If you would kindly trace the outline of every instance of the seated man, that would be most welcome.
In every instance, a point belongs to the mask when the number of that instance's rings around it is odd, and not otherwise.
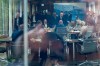
[[[15,42],[18,37],[23,34],[23,25],[22,23],[19,27],[19,30],[14,30],[14,32],[12,34],[12,41]]]
[[[55,32],[58,32],[58,30],[61,30],[67,27],[64,26],[66,25],[64,25],[62,20],[59,20],[59,22],[55,29]],[[59,31],[61,32],[63,31]]]
[[[59,20],[59,22],[57,26],[55,27],[65,27],[62,20]]]
[[[81,26],[81,20],[77,20],[76,23],[75,29],[78,30],[80,30]]]
[[[20,25],[23,24],[23,20],[21,16],[20,18],[20,14],[21,13],[17,12],[16,17],[14,20],[14,30],[19,30]]]
[[[46,28],[50,27],[48,26],[48,22],[47,19],[44,19],[43,23],[43,27]]]
[[[65,25],[64,25],[62,20],[59,20],[59,24],[56,26],[55,31],[62,39],[66,34],[67,32],[66,26],[65,28]]]
[[[20,58],[22,58],[21,54],[24,51],[22,50],[23,49],[22,46],[19,45],[20,43],[19,43],[20,41],[17,41],[17,40],[20,40],[20,38],[19,37],[22,35],[23,35],[23,24],[22,24],[19,26],[19,30],[16,30],[13,32],[13,34],[12,34],[12,42],[13,42],[13,45],[11,46],[12,57],[16,59],[15,61],[18,61]],[[21,40],[21,41],[23,41]]]

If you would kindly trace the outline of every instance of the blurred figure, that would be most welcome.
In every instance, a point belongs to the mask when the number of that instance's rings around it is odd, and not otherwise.
[[[13,45],[12,43],[11,49],[12,57],[15,58],[16,63],[17,61],[18,63],[19,59],[22,59],[22,55],[20,54],[23,54],[23,48],[21,44],[20,46],[20,42],[22,45],[23,40],[22,37],[23,33],[23,29],[24,25],[22,23],[19,27],[19,30],[14,31],[12,35],[12,39]],[[19,39],[19,37],[20,37],[20,38]]]
[[[86,39],[89,38],[93,37],[94,26],[86,25],[86,24],[83,20],[81,23],[80,35],[84,38]]]
[[[75,29],[76,23],[73,21],[69,22],[68,21],[67,31],[70,31]]]
[[[58,17],[58,23],[60,19],[61,20],[62,20],[65,26],[66,24],[66,20],[63,12],[61,11],[59,16]]]
[[[33,20],[33,16],[29,11],[28,18],[28,20],[29,18],[31,23]]]
[[[59,20],[63,20],[64,16],[64,13],[62,12],[60,12]]]
[[[53,24],[51,12],[48,11],[46,15],[45,14],[45,19],[47,19],[48,23],[48,25],[51,29],[53,26]]]
[[[40,12],[36,12],[35,15],[35,17],[36,23],[39,19],[40,21],[42,16]]]
[[[19,30],[19,26],[24,23],[23,22],[23,21],[21,17],[20,18],[20,14],[21,13],[17,12],[16,17],[14,20],[14,30]]]
[[[67,30],[68,32],[72,32],[77,30],[76,27],[76,22],[74,21],[72,21],[68,23]],[[70,34],[67,35],[68,38],[73,39],[77,39],[78,38],[78,34],[77,34],[71,33],[73,34],[68,35]]]
[[[33,27],[33,22],[37,22],[35,20],[35,14],[33,12],[33,16],[29,11],[28,18],[28,26],[29,28]]]
[[[71,24],[72,23],[68,21],[68,25],[66,27],[68,32],[69,31],[72,29]]]
[[[72,15],[73,14],[69,13],[67,15],[68,22],[69,20],[71,23],[72,19]]]
[[[21,13],[17,12],[14,24],[14,30],[12,34],[12,40],[14,43],[21,34],[22,36],[23,30],[23,25],[24,27],[23,22],[23,21],[21,17],[20,18],[20,14]]]
[[[32,22],[36,22],[36,16],[35,12],[32,14],[33,18]]]
[[[55,28],[55,32],[58,33],[60,32],[58,31],[62,32],[62,31],[58,29],[61,28],[65,27],[62,20],[59,20],[59,22],[57,26]]]
[[[91,26],[95,26],[95,22],[93,14],[88,14],[86,17],[86,19],[87,25]]]
[[[81,20],[79,18],[77,21],[76,19],[76,24],[75,28],[76,30],[80,30],[81,26]]]
[[[75,29],[76,23],[75,21],[71,21],[71,26],[74,30]]]
[[[53,11],[52,18],[53,25],[57,25],[57,19],[58,17],[55,11],[54,13]]]
[[[19,36],[20,35],[23,33],[23,29],[24,25],[22,23],[19,27],[19,30],[14,31],[12,35],[12,40],[14,43]]]
[[[59,20],[59,22],[57,26],[55,27],[65,27],[63,23],[63,20]]]
[[[66,22],[65,25],[67,25],[69,24],[67,23],[72,21],[72,14],[70,12],[66,11],[64,17]]]
[[[86,35],[87,29],[89,27],[87,27],[85,22],[83,21],[81,21],[81,25],[80,32],[80,37],[81,35],[84,39],[85,33]]]
[[[47,19],[44,19],[43,24],[44,28],[50,27],[48,25]]]

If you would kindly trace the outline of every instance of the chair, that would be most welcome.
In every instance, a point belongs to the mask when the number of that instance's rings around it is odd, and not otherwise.
[[[7,54],[7,48],[3,45],[4,46],[0,45],[0,53],[5,53],[6,52]],[[4,62],[8,63],[7,59],[5,58],[0,58],[0,62]]]
[[[56,28],[56,32],[60,37],[64,38],[63,37],[67,35],[67,31],[66,27],[58,27]]]
[[[87,63],[92,65],[93,64],[98,64],[98,62],[90,61],[87,60],[87,55],[93,53],[97,52],[97,43],[96,39],[95,39],[89,38],[91,39],[86,39],[82,42],[84,43],[80,45],[79,43],[80,48],[79,46],[78,49],[79,53],[85,55],[85,58],[86,60],[78,65],[79,66],[83,66],[81,65],[87,64]]]
[[[85,40],[86,39],[92,36],[92,31],[87,31],[85,35],[84,36]]]
[[[61,40],[57,39],[56,40],[50,41],[49,42],[49,47],[47,52],[51,60],[52,59],[64,60],[64,45]]]

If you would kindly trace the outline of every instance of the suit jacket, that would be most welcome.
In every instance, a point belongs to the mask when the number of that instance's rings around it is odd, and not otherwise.
[[[58,17],[57,16],[53,17],[55,16],[52,16],[52,21],[53,25],[57,25],[58,23],[58,19],[57,21]]]
[[[61,19],[60,15],[58,18],[58,23],[60,19],[61,20],[62,20],[65,26],[66,24],[66,20],[64,15]]]
[[[14,25],[14,30],[18,30],[20,25],[23,24],[23,20],[20,16],[19,18],[15,18]]]

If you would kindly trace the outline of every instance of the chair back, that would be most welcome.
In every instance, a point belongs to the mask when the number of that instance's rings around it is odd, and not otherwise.
[[[97,43],[96,39],[89,38],[91,39],[86,39],[84,40],[82,46],[81,44],[81,48],[80,52],[81,54],[92,53],[97,51]]]

